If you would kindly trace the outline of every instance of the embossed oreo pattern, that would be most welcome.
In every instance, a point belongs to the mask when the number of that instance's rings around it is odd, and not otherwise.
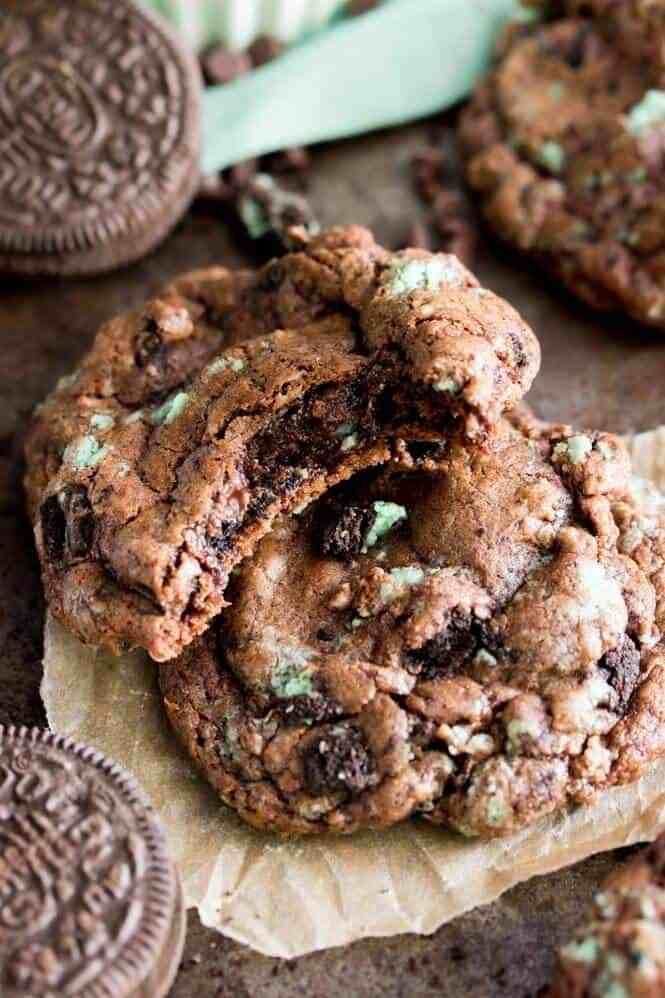
[[[0,993],[6,998],[31,996],[103,998],[165,993],[151,975],[168,947],[170,964],[177,965],[179,937],[173,938],[172,924],[179,901],[179,885],[167,855],[164,837],[155,817],[133,780],[119,767],[94,750],[47,731],[0,727]]]
[[[199,136],[199,81],[194,57],[186,55],[160,23],[125,0],[71,0],[65,4],[36,0],[0,0],[0,140],[3,152],[0,162],[0,252],[7,254],[68,254],[85,252],[143,232],[154,224],[164,234],[163,214],[182,211],[196,183]],[[81,263],[76,269],[90,269]]]

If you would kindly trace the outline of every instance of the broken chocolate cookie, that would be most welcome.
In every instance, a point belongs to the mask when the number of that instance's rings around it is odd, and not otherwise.
[[[270,263],[256,273],[215,270],[184,277],[143,308],[105,325],[79,369],[63,381],[37,412],[27,443],[27,490],[50,610],[84,641],[116,649],[140,645],[159,661],[175,656],[226,605],[224,594],[229,573],[267,531],[276,515],[302,507],[354,472],[386,460],[404,437],[427,441],[460,426],[469,437],[478,437],[527,391],[540,363],[534,334],[507,303],[483,287],[454,257],[420,251],[386,252],[365,229],[336,229],[311,240],[301,233],[301,248]]]

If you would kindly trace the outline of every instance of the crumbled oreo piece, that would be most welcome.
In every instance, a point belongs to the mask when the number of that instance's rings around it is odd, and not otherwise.
[[[624,635],[617,647],[607,652],[600,667],[601,671],[606,675],[607,681],[616,694],[616,706],[622,713],[627,707],[635,688],[639,683],[641,668],[641,655],[634,642],[628,635]]]
[[[426,203],[433,203],[436,197],[447,185],[449,181],[447,158],[439,146],[428,145],[417,151],[411,159],[411,169],[413,181],[416,191]]]
[[[169,993],[178,969],[184,942],[186,914],[180,881],[155,812],[130,775],[94,749],[43,729],[0,727],[0,768],[3,778],[0,800],[0,855],[2,863],[2,898],[0,920],[0,992],[4,998],[51,998],[55,995],[112,995],[116,998],[136,998],[139,994],[162,998]]]
[[[340,724],[328,729],[324,729],[323,733],[311,742],[304,753],[303,762],[305,786],[310,793],[317,796],[340,792],[360,793],[374,782],[373,763],[359,731],[350,726]]]
[[[238,213],[250,237],[257,240],[269,237],[288,247],[291,245],[289,230],[294,229],[303,230],[308,235],[315,235],[320,229],[309,204],[303,196],[286,190],[278,185],[274,179],[267,174],[260,173],[256,175],[245,189],[238,202]]]
[[[321,547],[324,554],[334,557],[345,559],[352,559],[360,553],[366,536],[375,518],[373,510],[367,506],[349,506],[342,509],[339,515],[334,517],[324,528]]]
[[[264,34],[254,40],[247,51],[249,57],[254,67],[258,68],[278,58],[284,52],[284,44],[276,37],[272,35]]]
[[[140,258],[160,244],[188,209],[198,184],[200,151],[200,72],[194,53],[160,20],[131,0],[115,0],[108,4],[69,0],[63,4],[50,5],[41,2],[5,3],[2,7],[2,38],[16,40],[3,45],[0,58],[3,80],[3,115],[13,151],[5,157],[0,182],[0,269],[9,273],[73,275],[102,273]]]

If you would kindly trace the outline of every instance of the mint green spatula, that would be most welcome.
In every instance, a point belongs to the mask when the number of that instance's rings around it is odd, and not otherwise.
[[[279,59],[227,85],[205,90],[203,106],[203,174],[213,173],[235,163],[284,148],[340,138],[398,124],[442,110],[466,96],[489,61],[496,36],[503,25],[523,13],[518,0],[392,0],[374,12],[340,24],[293,48]]]

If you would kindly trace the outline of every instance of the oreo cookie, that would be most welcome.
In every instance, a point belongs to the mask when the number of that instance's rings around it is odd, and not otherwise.
[[[70,0],[64,5],[45,0],[0,0],[0,132],[3,154],[0,166],[0,270],[25,274],[91,274],[108,270],[142,257],[166,236],[188,207],[199,181],[201,79],[197,62],[160,19],[125,0]]]
[[[45,730],[0,727],[0,993],[5,998],[75,995],[80,998],[113,994],[114,998],[164,997],[173,982],[183,950],[185,913],[181,887],[158,820],[131,776],[95,750]]]

